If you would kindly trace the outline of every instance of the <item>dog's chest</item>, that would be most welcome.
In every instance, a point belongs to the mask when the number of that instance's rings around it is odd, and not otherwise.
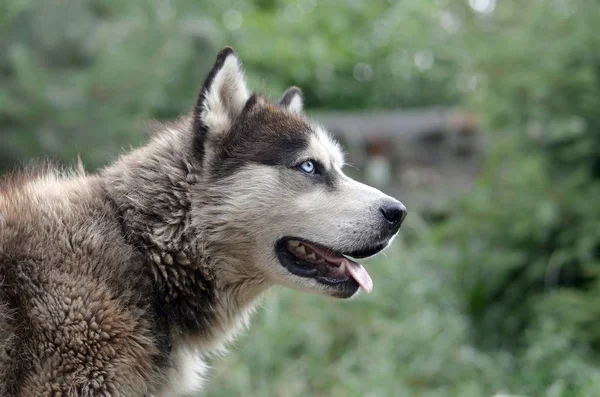
[[[186,347],[175,347],[171,354],[171,360],[172,364],[166,375],[165,381],[159,390],[150,395],[153,397],[165,397],[184,396],[196,391],[200,390],[203,385],[208,367],[199,351]]]

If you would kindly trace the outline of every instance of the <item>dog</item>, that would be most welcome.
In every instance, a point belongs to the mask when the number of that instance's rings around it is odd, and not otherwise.
[[[343,174],[343,152],[324,128],[304,115],[301,90],[291,86],[276,103],[249,91],[238,56],[227,46],[219,54],[202,87],[190,114],[174,122],[154,125],[149,144],[125,154],[97,174],[86,174],[82,167],[69,171],[48,165],[12,173],[0,182],[0,396],[179,396],[201,389],[206,374],[205,355],[221,350],[248,322],[251,314],[266,291],[275,284],[346,300],[362,289],[370,293],[373,284],[365,268],[353,259],[371,257],[387,247],[396,235],[408,211],[402,203]]]

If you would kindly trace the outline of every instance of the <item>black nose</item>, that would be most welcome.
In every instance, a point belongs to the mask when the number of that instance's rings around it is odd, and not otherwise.
[[[399,227],[405,218],[407,214],[407,210],[405,206],[401,203],[396,201],[397,202],[388,203],[384,204],[380,209],[380,210],[384,217],[391,225],[395,227]]]

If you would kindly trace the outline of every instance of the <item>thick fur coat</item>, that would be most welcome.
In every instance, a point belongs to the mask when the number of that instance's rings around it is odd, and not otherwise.
[[[238,59],[229,47],[222,50],[204,84],[192,113],[174,123],[157,125],[149,144],[125,155],[98,174],[87,175],[81,170],[63,171],[51,166],[37,167],[7,175],[0,184],[0,396],[178,396],[200,389],[205,374],[204,355],[217,351],[244,326],[261,295],[274,283],[343,299],[353,295],[360,285],[370,290],[365,269],[340,254],[362,257],[372,255],[387,246],[397,231],[407,211],[399,202],[342,174],[343,158],[338,146],[323,129],[303,116],[300,90],[291,87],[277,104],[248,92]],[[323,255],[319,264],[289,250],[301,244],[293,236]]]

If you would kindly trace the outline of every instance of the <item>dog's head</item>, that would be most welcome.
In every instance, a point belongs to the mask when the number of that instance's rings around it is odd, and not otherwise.
[[[196,214],[220,256],[230,256],[231,275],[248,276],[267,282],[344,298],[354,295],[361,285],[368,293],[372,287],[371,279],[364,268],[350,258],[367,258],[383,250],[397,233],[406,214],[406,209],[403,204],[375,189],[350,179],[343,173],[344,159],[339,146],[321,126],[307,119],[303,113],[301,91],[295,87],[288,89],[278,103],[273,103],[262,97],[250,94],[239,62],[231,47],[221,51],[200,92],[193,116],[194,151],[201,161],[204,181],[201,191],[197,192]]]

